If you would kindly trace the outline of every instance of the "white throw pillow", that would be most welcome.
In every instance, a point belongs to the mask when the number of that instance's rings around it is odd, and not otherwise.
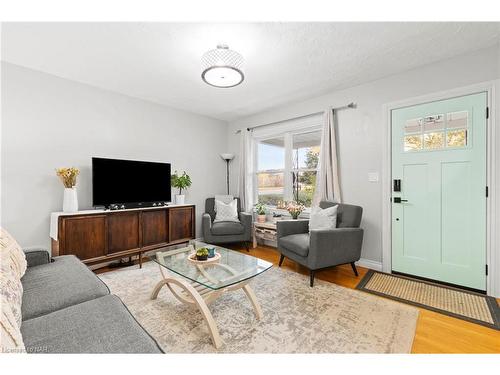
[[[220,201],[226,204],[228,204],[232,202],[234,198],[233,195],[215,195],[215,201]],[[217,208],[215,204],[214,205],[214,211],[217,212]]]
[[[324,209],[319,208],[321,207],[312,207],[309,220],[309,230],[331,230],[336,228],[337,216],[337,211],[338,205]]]
[[[215,200],[215,206],[216,216],[214,222],[230,221],[231,222],[239,222],[237,208],[237,200],[233,199],[230,203],[227,204],[218,200]]]

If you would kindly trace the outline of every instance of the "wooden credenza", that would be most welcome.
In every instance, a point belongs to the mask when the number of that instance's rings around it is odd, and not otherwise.
[[[140,264],[142,267],[142,256],[144,252],[167,246],[187,242],[195,237],[195,205],[190,205],[113,211],[105,211],[97,213],[70,215],[59,215],[58,220],[57,241],[52,238],[52,256],[74,254],[86,264],[94,264],[114,259],[135,255],[139,255]]]

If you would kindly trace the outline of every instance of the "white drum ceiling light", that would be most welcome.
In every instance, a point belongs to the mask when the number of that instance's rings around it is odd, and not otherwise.
[[[203,71],[201,76],[204,82],[214,87],[227,88],[236,86],[242,83],[244,79],[243,68],[243,56],[237,52],[232,50],[227,45],[219,44],[216,49],[210,50],[205,53],[202,58]]]

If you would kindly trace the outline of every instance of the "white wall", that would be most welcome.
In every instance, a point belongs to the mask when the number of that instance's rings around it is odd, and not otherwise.
[[[226,151],[227,133],[227,123],[114,93],[3,62],[2,73],[1,194],[1,224],[24,246],[49,245],[49,213],[62,210],[63,186],[55,175],[55,168],[63,166],[75,166],[81,169],[77,189],[81,209],[91,209],[91,157],[95,156],[168,162],[172,163],[172,169],[185,170],[192,176],[193,186],[187,191],[187,201],[197,205],[197,233],[200,234],[200,217],[203,211],[205,197],[225,192],[225,165],[218,153]],[[164,90],[176,90],[166,86]]]
[[[392,76],[363,85],[331,93],[305,101],[288,105],[235,121],[229,124],[228,133],[228,145],[232,153],[239,154],[236,130],[244,128],[288,119],[293,117],[321,111],[330,106],[341,106],[353,101],[357,103],[357,109],[338,111],[339,129],[338,140],[339,144],[341,185],[345,202],[361,205],[364,209],[364,216],[362,224],[365,230],[362,258],[378,262],[382,261],[382,183],[368,182],[368,172],[382,172],[383,138],[383,130],[386,125],[383,121],[383,104],[418,96],[496,79],[500,77],[499,63],[500,57],[499,47],[497,46]],[[237,187],[237,172],[233,168],[232,186]],[[500,132],[497,132],[497,143],[500,151]],[[232,165],[238,166],[237,157]]]

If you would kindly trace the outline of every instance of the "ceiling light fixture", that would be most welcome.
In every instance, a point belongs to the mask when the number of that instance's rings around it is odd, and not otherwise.
[[[201,76],[204,82],[212,86],[222,88],[228,88],[236,86],[242,83],[244,79],[243,68],[243,56],[237,52],[232,50],[226,45],[220,43],[216,49],[210,50],[205,53],[202,58],[203,71]]]

